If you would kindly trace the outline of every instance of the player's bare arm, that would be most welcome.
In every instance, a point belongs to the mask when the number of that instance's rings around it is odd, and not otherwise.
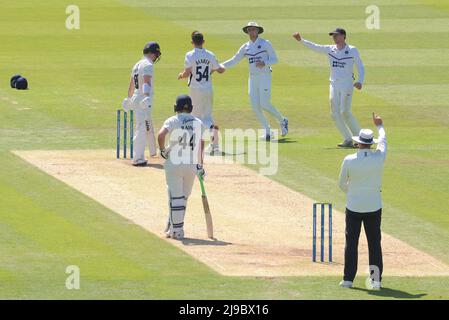
[[[165,159],[167,158],[168,152],[165,147],[165,144],[166,136],[168,133],[169,132],[167,128],[161,128],[158,134],[158,143],[160,152],[162,157]]]
[[[130,100],[130,99],[133,95],[135,90],[135,87],[134,82],[132,77],[131,76],[128,89],[128,93],[127,97],[123,100],[122,105],[122,106],[126,113],[127,112],[132,109],[132,104]]]
[[[220,65],[220,67],[216,69],[211,70],[214,72],[215,72],[215,71],[221,74],[222,73],[224,73],[226,69],[223,65]]]
[[[130,79],[128,91],[128,98],[131,98],[134,93],[135,87],[134,82],[132,76]]]
[[[186,78],[188,78],[192,73],[192,69],[191,67],[189,68],[185,68],[182,72],[178,74],[178,78],[176,79],[180,80]]]
[[[165,146],[166,135],[168,134],[168,130],[165,128],[161,128],[158,134],[158,141],[159,149],[161,150],[166,147]]]

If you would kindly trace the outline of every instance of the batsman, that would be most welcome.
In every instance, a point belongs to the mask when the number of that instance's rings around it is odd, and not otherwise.
[[[147,166],[147,161],[145,158],[145,148],[148,142],[151,156],[156,156],[156,149],[153,125],[151,118],[151,113],[152,101],[154,93],[154,78],[153,65],[160,59],[161,53],[159,44],[155,42],[150,42],[145,45],[143,52],[144,57],[135,64],[132,70],[131,76],[128,89],[128,95],[123,101],[123,107],[125,111],[134,110],[136,117],[136,132],[134,139],[135,153],[133,163],[134,166]]]
[[[169,209],[169,213],[167,225],[165,232],[167,237],[179,240],[184,239],[184,219],[188,198],[191,193],[195,177],[197,175],[202,178],[205,174],[203,167],[203,161],[204,139],[203,141],[204,128],[203,123],[197,118],[191,115],[193,107],[191,98],[187,95],[181,95],[177,97],[174,107],[175,115],[167,119],[164,123],[158,134],[158,141],[161,157],[165,159],[164,166],[168,191]],[[166,145],[167,135],[168,137],[168,144]]]

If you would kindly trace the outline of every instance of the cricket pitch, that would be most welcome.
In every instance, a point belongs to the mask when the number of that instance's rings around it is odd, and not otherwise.
[[[163,231],[167,222],[168,202],[162,158],[150,158],[148,167],[134,168],[129,160],[116,160],[114,150],[56,150],[52,151],[14,151],[13,153],[55,178],[60,180],[129,220],[184,251],[223,275],[272,277],[285,276],[342,275],[344,244],[344,214],[334,209],[333,220],[333,263],[312,263],[312,209],[313,199],[290,189],[239,164],[228,162],[224,164],[215,157],[205,157],[207,175],[205,183],[214,224],[215,240],[208,240],[198,180],[188,201],[185,223],[185,239],[181,241],[166,239]],[[384,275],[405,276],[422,276],[449,275],[449,266],[435,258],[383,232]],[[362,230],[359,249],[359,274],[366,273],[368,261],[366,240]]]

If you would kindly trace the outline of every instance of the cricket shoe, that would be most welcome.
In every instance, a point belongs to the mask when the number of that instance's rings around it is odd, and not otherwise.
[[[288,119],[284,117],[282,121],[280,122],[281,128],[281,136],[283,137],[287,135],[288,131]]]
[[[132,163],[132,165],[136,167],[143,167],[147,166],[148,161],[146,160],[139,160]]]
[[[377,291],[381,289],[381,282],[379,281],[375,281],[371,279],[368,279],[368,285],[369,289]]]
[[[337,145],[338,147],[343,148],[353,148],[354,146],[352,140],[353,139],[347,139],[345,140],[341,143]]]
[[[351,281],[346,281],[344,280],[340,282],[339,285],[340,287],[345,288],[352,288],[353,286],[353,282]]]
[[[175,229],[171,229],[165,233],[167,238],[171,238],[177,240],[183,240],[184,238],[184,232],[182,228],[179,228]]]

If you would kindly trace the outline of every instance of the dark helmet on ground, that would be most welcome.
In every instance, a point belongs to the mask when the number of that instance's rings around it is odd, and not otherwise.
[[[158,61],[162,53],[161,52],[159,44],[156,42],[149,42],[144,46],[143,53],[145,55],[151,53],[155,54],[156,55],[156,59],[155,62]]]
[[[15,84],[16,89],[20,90],[24,90],[28,89],[28,82],[26,78],[22,77],[18,78]]]
[[[19,74],[12,76],[10,80],[10,84],[11,88],[16,88],[16,85],[17,79],[21,78],[21,75]]]
[[[188,111],[186,112],[191,113],[193,108],[191,97],[185,94],[181,94],[183,95],[179,95],[176,99],[176,102],[174,106],[174,111],[177,112],[183,112]]]

